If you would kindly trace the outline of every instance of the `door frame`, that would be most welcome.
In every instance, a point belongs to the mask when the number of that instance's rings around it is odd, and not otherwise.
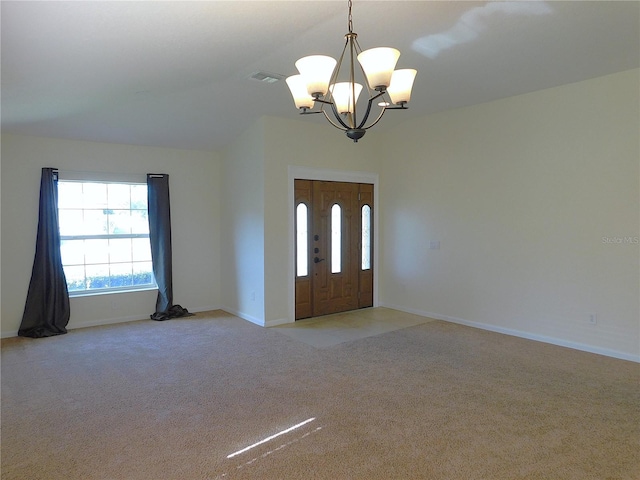
[[[289,266],[288,271],[289,323],[295,322],[295,244],[294,235],[295,209],[294,180],[299,179],[343,182],[354,183],[365,183],[374,185],[373,222],[374,227],[373,238],[373,263],[374,267],[373,286],[373,307],[378,307],[378,293],[379,263],[378,259],[379,247],[379,230],[378,212],[380,203],[378,198],[379,192],[379,177],[378,173],[359,171],[347,171],[297,166],[289,165],[288,170],[288,257]]]

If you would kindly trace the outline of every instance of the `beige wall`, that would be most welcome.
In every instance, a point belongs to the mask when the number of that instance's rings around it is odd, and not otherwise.
[[[639,70],[635,70],[485,104],[438,114],[402,126],[386,138],[395,149],[388,151],[382,169],[381,215],[382,233],[381,303],[432,316],[640,361],[639,322],[640,275],[639,110]],[[591,314],[597,314],[597,325],[588,323]],[[440,249],[430,249],[430,242],[440,242]],[[404,145],[400,156],[396,146]]]
[[[219,181],[220,175],[220,162],[216,154],[192,151],[86,142],[2,134],[1,196],[2,217],[1,222],[2,239],[1,248],[1,327],[3,336],[15,335],[19,327],[26,297],[35,249],[35,240],[38,218],[38,202],[41,167],[58,167],[61,172],[70,171],[143,174],[150,173],[166,173],[170,175],[173,252],[173,272],[174,302],[194,311],[216,308],[220,305],[220,239],[219,235],[220,213]],[[157,291],[146,291],[72,298],[69,328],[73,328],[136,319],[147,318],[154,310]]]
[[[308,168],[348,176],[358,172],[379,177],[378,224],[380,260],[377,271],[381,304],[466,324],[634,360],[640,360],[640,244],[640,207],[639,70],[635,70],[422,118],[385,133],[378,129],[355,145],[335,129],[308,119],[261,118],[221,154],[2,135],[2,333],[15,333],[19,324],[33,256],[40,168],[47,165],[76,170],[142,173],[152,170],[170,173],[174,235],[174,300],[193,310],[219,306],[261,325],[291,321],[293,257],[291,170]],[[147,315],[156,295],[146,293],[73,299],[71,327]],[[589,314],[597,314],[597,325],[589,324]],[[430,242],[439,242],[439,249],[430,249]]]
[[[223,207],[221,228],[222,240],[222,307],[228,311],[260,325],[264,325],[265,252],[264,241],[265,232],[264,223],[264,134],[263,121],[258,121],[247,131],[223,152],[222,179],[220,193]]]

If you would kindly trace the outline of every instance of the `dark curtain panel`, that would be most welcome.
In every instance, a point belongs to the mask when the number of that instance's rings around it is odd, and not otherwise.
[[[191,314],[179,305],[173,305],[171,225],[169,190],[169,175],[163,174],[147,174],[148,198],[149,229],[153,271],[158,288],[158,294],[155,313],[150,316],[154,320],[164,320]]]
[[[61,258],[58,210],[58,197],[57,170],[52,168],[42,168],[39,207],[39,218],[36,243],[36,250],[24,312],[18,335],[29,337],[45,337],[67,333],[66,327],[70,317],[70,309],[68,291]]]

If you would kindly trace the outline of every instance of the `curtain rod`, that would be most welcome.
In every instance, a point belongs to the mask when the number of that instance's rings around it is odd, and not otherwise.
[[[67,174],[80,175],[89,175],[93,174],[104,175],[147,175],[147,172],[124,172],[120,171],[118,172],[114,171],[110,172],[103,171],[85,170],[73,170],[61,168],[55,169]]]
[[[70,170],[60,169],[58,174],[60,178],[65,180],[82,181],[112,182],[119,183],[146,183],[146,173],[120,172],[106,172],[92,171]]]

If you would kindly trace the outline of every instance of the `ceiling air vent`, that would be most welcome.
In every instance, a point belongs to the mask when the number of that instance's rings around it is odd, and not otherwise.
[[[249,78],[263,82],[268,83],[274,83],[284,79],[285,77],[282,75],[273,73],[263,72],[257,72],[252,74],[251,74]]]

